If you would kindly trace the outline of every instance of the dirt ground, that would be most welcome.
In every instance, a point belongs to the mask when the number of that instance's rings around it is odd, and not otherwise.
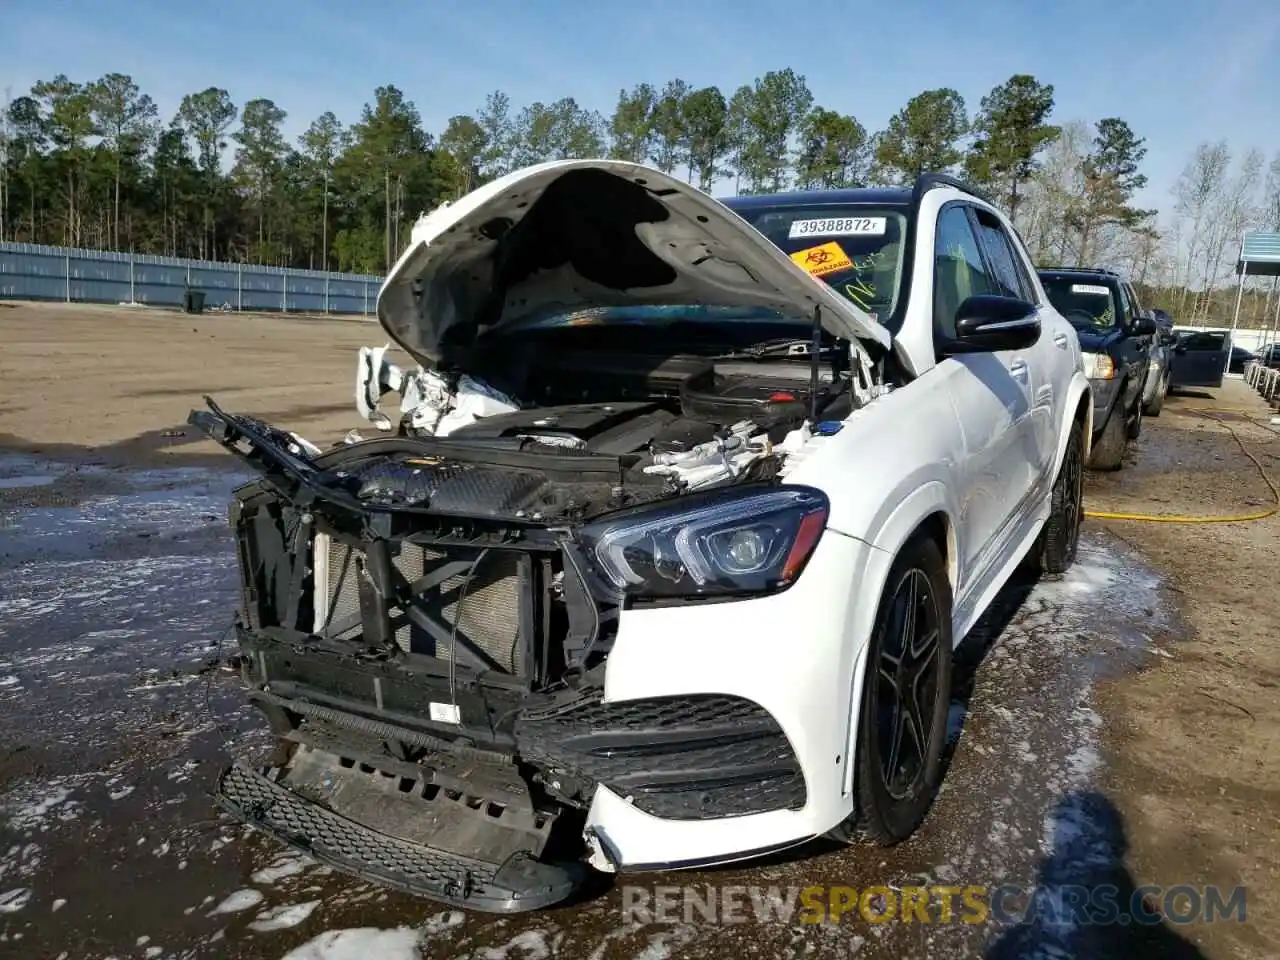
[[[360,418],[353,404],[357,347],[386,342],[377,324],[358,319],[289,318],[280,316],[188,315],[173,311],[72,304],[31,304],[0,301],[0,442],[7,447],[55,455],[65,448],[93,447],[100,459],[129,462],[153,453],[182,455],[182,464],[224,455],[217,446],[185,425],[188,413],[207,393],[228,411],[252,413],[290,428],[323,447],[337,441],[351,428],[372,427]]]
[[[1109,792],[1127,820],[1130,866],[1139,884],[1246,886],[1248,924],[1220,923],[1196,927],[1194,939],[1212,957],[1272,957],[1280,955],[1280,908],[1268,895],[1280,878],[1280,611],[1276,587],[1280,561],[1280,515],[1256,522],[1223,524],[1105,522],[1108,529],[1140,551],[1178,593],[1189,634],[1172,658],[1136,676],[1103,686],[1102,697],[1109,732]],[[1131,460],[1117,475],[1091,475],[1086,506],[1096,511],[1199,515],[1253,513],[1273,504],[1271,491],[1224,426],[1200,417],[1205,412],[1226,420],[1276,483],[1280,483],[1280,428],[1270,425],[1271,410],[1239,381],[1230,381],[1221,389],[1171,397],[1159,419],[1148,419]]]
[[[1248,923],[1223,922],[1179,928],[1206,957],[1280,956],[1280,908],[1268,896],[1280,873],[1280,609],[1276,593],[1280,516],[1248,524],[1195,524],[1089,521],[1136,549],[1177,594],[1188,635],[1165,651],[1155,666],[1102,683],[1100,706],[1107,765],[1102,785],[1124,818],[1125,863],[1137,884],[1248,887]],[[207,392],[229,410],[260,415],[326,446],[362,424],[353,406],[355,348],[384,341],[378,327],[360,321],[145,313],[123,308],[0,303],[0,447],[64,458],[177,465],[228,460],[211,442],[198,440],[184,420]],[[1271,412],[1237,380],[1218,391],[1170,398],[1161,417],[1149,419],[1124,471],[1088,476],[1088,509],[1159,514],[1245,513],[1268,506],[1272,494],[1228,431],[1200,414],[1222,415],[1276,481],[1280,483],[1280,432],[1268,424]]]

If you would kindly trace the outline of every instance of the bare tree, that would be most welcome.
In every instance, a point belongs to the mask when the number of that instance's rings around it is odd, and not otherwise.
[[[1023,203],[1019,206],[1018,224],[1039,263],[1067,264],[1073,252],[1071,232],[1063,221],[1062,212],[1073,198],[1080,195],[1084,188],[1083,167],[1091,136],[1089,124],[1073,120],[1062,127],[1060,136],[1045,148],[1040,166],[1028,187]]]
[[[1251,150],[1242,161],[1238,172],[1226,180],[1221,191],[1213,198],[1205,224],[1202,258],[1203,289],[1210,293],[1232,272],[1235,260],[1235,246],[1248,226],[1257,220],[1257,195],[1261,180],[1264,158],[1258,150]]]
[[[1263,228],[1269,231],[1280,232],[1280,152],[1271,162],[1268,169],[1260,217]],[[1264,309],[1264,325],[1267,318],[1271,316],[1271,303],[1280,287],[1280,276],[1274,277],[1267,291],[1266,301]],[[1280,324],[1280,303],[1276,305],[1276,322]]]
[[[1178,310],[1184,311],[1192,288],[1203,289],[1204,278],[1195,276],[1194,271],[1205,240],[1203,233],[1206,219],[1223,191],[1230,165],[1230,154],[1225,140],[1214,143],[1202,143],[1197,146],[1192,158],[1183,171],[1173,190],[1175,201],[1175,215],[1180,225],[1185,225],[1186,246],[1183,252],[1183,267],[1179,278]]]

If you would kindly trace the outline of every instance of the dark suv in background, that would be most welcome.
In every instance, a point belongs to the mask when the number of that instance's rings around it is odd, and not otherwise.
[[[1093,446],[1089,467],[1101,470],[1120,469],[1128,442],[1139,436],[1144,408],[1158,413],[1168,386],[1168,347],[1152,314],[1142,308],[1130,283],[1113,271],[1103,269],[1051,268],[1037,271],[1050,303],[1075,327],[1084,356],[1085,370],[1093,389]],[[1154,390],[1148,391],[1149,375],[1155,376]],[[1153,353],[1159,366],[1152,374]]]

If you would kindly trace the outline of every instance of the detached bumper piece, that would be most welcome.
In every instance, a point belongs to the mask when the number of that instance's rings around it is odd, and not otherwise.
[[[500,863],[471,858],[388,835],[361,825],[300,795],[262,774],[237,763],[224,771],[217,785],[216,802],[235,818],[343,872],[450,905],[489,912],[510,913],[539,910],[568,898],[580,885],[586,873],[579,863],[547,864],[523,852],[512,853]]]
[[[516,739],[523,757],[574,776],[601,783],[648,814],[670,820],[705,820],[803,808],[807,790],[799,762],[782,728],[763,707],[742,698],[719,695],[699,695],[640,699],[610,703],[580,701],[552,711],[528,712],[516,725]]]

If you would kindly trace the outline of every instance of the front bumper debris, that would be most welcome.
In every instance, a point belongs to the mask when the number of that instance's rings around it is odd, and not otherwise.
[[[222,773],[216,789],[216,800],[231,816],[347,874],[452,905],[491,912],[510,913],[538,910],[567,899],[581,884],[587,873],[580,863],[546,864],[518,851],[499,863],[447,852],[375,831],[307,799],[274,781],[269,775],[235,763]]]

